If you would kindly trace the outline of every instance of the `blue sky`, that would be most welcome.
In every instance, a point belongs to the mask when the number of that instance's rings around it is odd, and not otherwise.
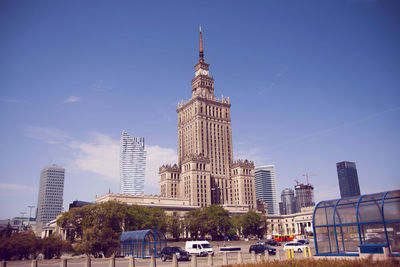
[[[37,205],[40,169],[54,163],[66,168],[64,196],[64,207],[74,200],[93,201],[97,195],[119,191],[118,163],[119,139],[123,129],[133,136],[144,136],[148,153],[145,193],[158,194],[157,168],[163,163],[171,163],[176,160],[177,140],[177,122],[176,105],[181,100],[188,100],[191,95],[190,81],[194,76],[194,66],[198,58],[198,26],[202,24],[205,56],[215,80],[215,94],[230,97],[231,104],[234,157],[252,159],[258,164],[276,164],[278,195],[284,187],[293,187],[296,179],[305,182],[304,173],[313,173],[309,180],[315,187],[316,200],[339,197],[336,162],[347,160],[356,162],[362,194],[399,188],[400,130],[400,4],[396,1],[347,0],[343,1],[166,1],[4,1],[0,2],[0,120],[2,127],[0,134],[0,218],[9,218],[29,211],[28,205]]]

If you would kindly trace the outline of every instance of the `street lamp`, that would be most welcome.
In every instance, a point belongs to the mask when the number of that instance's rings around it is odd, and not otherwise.
[[[24,215],[27,213],[25,212],[20,212],[21,216],[21,231],[23,228],[23,221]]]

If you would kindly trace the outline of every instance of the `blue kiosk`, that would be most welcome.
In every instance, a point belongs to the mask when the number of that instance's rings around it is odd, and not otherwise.
[[[153,229],[146,230],[132,231],[122,233],[120,239],[121,255],[125,257],[131,255],[136,258],[148,258],[152,256],[159,257],[162,249],[167,246],[167,242],[166,238],[164,234],[161,230]]]

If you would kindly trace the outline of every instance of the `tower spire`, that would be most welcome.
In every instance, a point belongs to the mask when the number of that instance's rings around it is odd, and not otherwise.
[[[199,35],[200,39],[199,40],[199,57],[200,61],[203,61],[204,59],[203,44],[202,39],[201,24],[199,30]]]

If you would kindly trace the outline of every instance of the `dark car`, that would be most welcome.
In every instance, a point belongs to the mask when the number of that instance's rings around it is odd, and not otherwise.
[[[162,261],[166,261],[168,259],[172,259],[174,253],[177,257],[177,260],[190,260],[190,254],[186,251],[179,247],[166,247],[162,249],[161,253],[161,257]]]
[[[304,244],[309,244],[309,241],[307,240],[297,240],[297,242]]]
[[[267,245],[264,245],[265,250],[269,252],[267,253],[270,255],[276,255],[276,249],[271,247]]]
[[[271,255],[275,255],[276,253],[276,249],[263,244],[254,244],[256,245],[251,245],[249,249],[249,253],[252,253],[250,252],[255,251],[256,254],[262,254],[266,251],[268,251],[268,254]]]
[[[264,243],[271,246],[281,246],[281,243],[278,242],[274,240],[268,240]]]

